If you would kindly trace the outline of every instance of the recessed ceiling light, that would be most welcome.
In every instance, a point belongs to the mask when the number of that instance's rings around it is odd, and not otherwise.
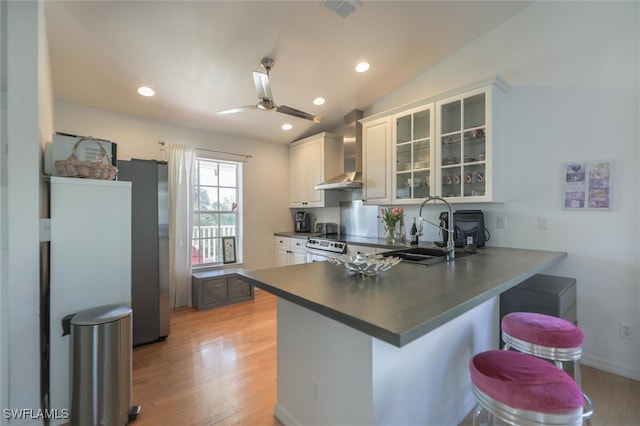
[[[323,105],[326,101],[325,99],[321,97],[318,97],[313,100],[313,104],[318,106]]]
[[[139,94],[146,97],[150,97],[155,95],[155,91],[154,90],[150,88],[145,86],[142,86],[137,89],[137,90]]]
[[[281,125],[282,130],[283,130],[287,131],[292,129],[294,127],[290,124],[288,123]]]
[[[355,68],[356,71],[361,73],[366,71],[369,69],[370,65],[368,62],[362,62],[358,64],[357,64]]]

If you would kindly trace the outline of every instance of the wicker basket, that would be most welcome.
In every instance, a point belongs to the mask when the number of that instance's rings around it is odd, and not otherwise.
[[[65,160],[59,160],[55,162],[55,165],[58,175],[64,177],[87,178],[92,179],[113,180],[119,170],[109,162],[108,153],[100,143],[91,137],[82,137],[74,145],[72,154]],[[98,145],[100,149],[100,154],[90,161],[79,161],[76,154],[79,144],[85,141],[92,141]]]

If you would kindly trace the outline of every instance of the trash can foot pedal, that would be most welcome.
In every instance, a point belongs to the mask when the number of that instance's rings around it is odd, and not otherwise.
[[[128,417],[128,422],[132,422],[136,420],[139,414],[140,414],[141,408],[140,406],[136,405],[137,406],[132,406],[129,412]]]

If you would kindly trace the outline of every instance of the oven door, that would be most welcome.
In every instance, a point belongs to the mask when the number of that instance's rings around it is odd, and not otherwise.
[[[306,254],[306,261],[307,263],[327,261],[329,257],[331,257],[335,256],[335,254],[330,252],[318,250],[311,250],[307,249]]]

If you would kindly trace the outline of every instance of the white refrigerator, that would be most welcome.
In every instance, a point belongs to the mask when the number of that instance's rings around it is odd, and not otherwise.
[[[50,335],[49,354],[49,406],[53,409],[70,409],[70,350],[70,335],[63,336],[62,320],[66,315],[97,306],[111,304],[131,305],[131,182],[56,177],[51,177],[50,206],[51,238],[50,247],[49,326]],[[69,420],[59,420],[59,425]]]

